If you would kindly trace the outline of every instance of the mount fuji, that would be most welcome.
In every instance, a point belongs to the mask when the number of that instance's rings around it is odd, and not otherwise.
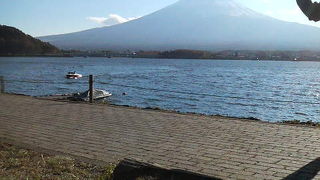
[[[176,3],[144,17],[121,24],[108,27],[96,28],[74,33],[41,37],[38,38],[63,49],[72,49],[91,50],[95,49],[122,50],[126,49],[137,50],[161,50],[184,49],[211,50],[316,50],[320,50],[320,28],[301,24],[283,21],[258,13],[240,4],[233,0],[181,0]]]

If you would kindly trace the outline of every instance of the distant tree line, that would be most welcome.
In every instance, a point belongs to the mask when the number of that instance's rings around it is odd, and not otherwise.
[[[205,51],[193,50],[185,50],[181,49],[179,50],[169,51],[159,52],[159,58],[177,59],[183,59],[181,58],[188,59],[209,59],[213,57],[213,54],[209,52]]]
[[[179,59],[214,59],[243,60],[278,60],[301,61],[320,61],[320,51],[273,51],[251,50],[228,50],[215,52],[209,51],[191,50],[182,50],[162,51],[164,52],[158,51],[138,51],[135,55],[135,57],[146,58],[156,58]]]

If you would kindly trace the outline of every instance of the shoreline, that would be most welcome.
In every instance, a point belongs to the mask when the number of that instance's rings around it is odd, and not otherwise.
[[[291,120],[287,120],[279,122],[274,122],[264,121],[264,120],[253,117],[240,117],[226,116],[217,114],[213,115],[209,115],[200,113],[190,112],[183,112],[171,110],[162,109],[157,107],[149,107],[143,108],[135,106],[123,105],[118,105],[108,102],[95,102],[92,104],[88,103],[90,102],[78,101],[72,101],[67,99],[67,97],[71,95],[70,94],[66,95],[58,95],[36,96],[31,96],[23,94],[8,93],[4,93],[10,95],[24,96],[34,98],[41,100],[48,100],[53,101],[70,103],[83,104],[93,105],[104,106],[116,107],[121,108],[125,108],[141,110],[150,111],[169,113],[177,114],[182,115],[189,115],[203,117],[209,117],[222,118],[232,120],[238,120],[248,122],[257,122],[269,124],[287,125],[294,126],[299,126],[315,128],[320,128],[320,122],[306,121]]]

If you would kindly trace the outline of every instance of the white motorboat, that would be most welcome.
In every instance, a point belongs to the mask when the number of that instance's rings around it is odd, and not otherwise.
[[[66,76],[67,79],[78,79],[84,77],[82,75],[75,72],[75,71],[73,72],[68,72],[68,74]]]

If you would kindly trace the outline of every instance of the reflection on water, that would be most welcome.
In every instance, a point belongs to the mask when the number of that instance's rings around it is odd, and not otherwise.
[[[113,104],[143,107],[156,107],[184,112],[193,112],[209,114],[217,114],[238,117],[253,117],[268,121],[297,120],[306,121],[310,120],[320,122],[319,98],[320,92],[320,77],[319,73],[320,63],[312,62],[232,61],[188,60],[140,59],[113,58],[109,59],[99,58],[0,58],[0,73],[6,80],[6,91],[37,96],[37,95],[60,94],[83,91],[87,89],[87,76],[79,80],[70,80],[63,78],[68,71],[76,71],[86,76],[90,74],[95,74],[95,87],[108,90],[115,95],[109,99]],[[127,95],[123,96],[124,91]]]

